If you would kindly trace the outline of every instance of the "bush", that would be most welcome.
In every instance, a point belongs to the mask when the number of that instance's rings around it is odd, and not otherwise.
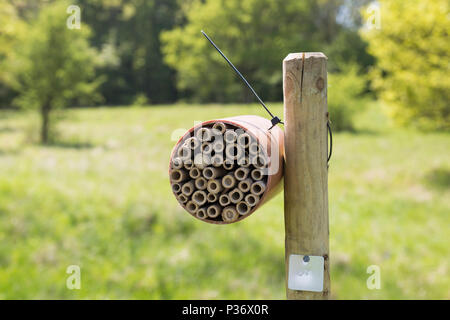
[[[150,104],[150,102],[145,93],[138,93],[134,98],[132,102],[132,106],[142,106]]]
[[[448,54],[450,48],[448,38],[448,30],[450,30],[449,7],[448,0],[423,1],[419,0],[403,1],[389,1],[381,0],[380,5],[381,29],[366,30],[363,34],[368,41],[370,53],[376,57],[378,63],[371,74],[373,87],[378,90],[382,99],[388,103],[390,113],[400,124],[411,125],[424,129],[450,129],[450,80],[448,76],[450,69]]]
[[[328,74],[328,105],[330,116],[332,122],[333,130],[337,131],[348,130],[354,130],[354,118],[355,114],[363,110],[368,99],[363,95],[366,88],[366,77],[358,73],[358,70],[356,66],[348,66],[340,73]]]

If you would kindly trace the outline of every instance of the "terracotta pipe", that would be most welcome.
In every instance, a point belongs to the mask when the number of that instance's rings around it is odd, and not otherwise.
[[[252,207],[250,212],[244,216],[240,216],[234,221],[238,221],[252,214],[261,206],[281,190],[281,186],[280,182],[282,178],[283,172],[284,134],[278,125],[269,130],[272,125],[268,119],[257,116],[236,116],[238,117],[206,121],[190,129],[179,141],[172,152],[171,159],[178,156],[178,152],[188,138],[195,136],[194,131],[197,132],[199,128],[207,128],[211,130],[213,125],[218,122],[224,123],[227,128],[224,137],[232,130],[234,134],[229,134],[234,143],[235,131],[241,130],[252,137],[252,141],[249,147],[249,155],[258,153],[267,160],[264,167],[257,163],[257,166],[261,167],[262,173],[254,170],[249,174],[254,178],[261,178],[256,182],[261,182],[265,184],[265,189],[259,197],[260,200]],[[229,170],[242,167],[238,164],[232,163],[225,158],[223,167]],[[169,165],[170,180],[171,184],[181,182],[173,180],[173,171],[178,170]],[[207,222],[217,224],[230,223],[230,220],[224,221],[210,220],[206,219]],[[255,147],[251,147],[252,143],[257,143],[259,152],[255,152]],[[181,175],[175,175],[179,180]],[[186,203],[182,206],[186,209]]]

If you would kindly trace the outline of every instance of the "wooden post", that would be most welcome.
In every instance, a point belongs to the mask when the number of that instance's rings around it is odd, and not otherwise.
[[[329,273],[329,232],[328,211],[327,128],[328,115],[327,106],[327,57],[322,53],[294,53],[288,55],[283,62],[284,115],[285,127],[285,157],[284,188],[286,287],[287,299],[327,299],[329,295],[330,280]],[[289,258],[291,254],[318,256],[324,257],[324,267],[323,292],[317,292],[292,290],[288,288]]]

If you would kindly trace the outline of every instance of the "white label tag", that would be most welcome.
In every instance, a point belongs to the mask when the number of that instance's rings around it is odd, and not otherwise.
[[[323,256],[312,256],[291,254],[289,257],[289,264],[288,287],[289,289],[294,290],[321,292],[323,291],[324,262]]]

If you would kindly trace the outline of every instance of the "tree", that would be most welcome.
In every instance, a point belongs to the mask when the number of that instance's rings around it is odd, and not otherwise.
[[[274,0],[207,0],[205,1],[194,1],[187,6],[185,14],[187,21],[186,25],[162,33],[163,51],[167,64],[177,70],[177,87],[188,95],[192,94],[197,101],[251,101],[252,97],[248,90],[240,83],[238,78],[227,67],[222,59],[202,36],[199,30],[204,29],[222,49],[261,94],[264,99],[281,100],[282,85],[281,62],[289,52],[308,51],[323,51],[324,47],[335,39],[341,28],[335,20],[341,1],[286,0],[281,2]]]
[[[103,67],[99,71],[107,77],[100,89],[108,104],[128,104],[133,103],[137,96],[146,97],[151,103],[172,102],[177,99],[174,77],[174,71],[163,62],[159,35],[161,31],[171,29],[179,19],[178,0],[78,0],[77,3],[81,6],[84,21],[91,26],[94,32],[90,43],[103,52],[107,50],[114,53],[117,59],[117,63]]]
[[[380,8],[381,28],[365,30],[362,35],[369,41],[369,51],[377,58],[377,63],[371,75],[375,89],[379,91],[381,98],[388,103],[391,115],[402,124],[411,124],[421,128],[438,129],[450,129],[450,68],[449,60],[450,44],[447,33],[450,29],[449,8],[448,0],[423,1],[419,0],[403,1],[399,0],[393,1],[380,0]],[[371,13],[366,13],[366,19],[370,18]]]
[[[86,25],[82,25],[81,29],[69,29],[65,23],[69,16],[66,12],[68,3],[59,1],[41,9],[38,18],[28,26],[28,30],[20,45],[14,50],[18,53],[10,62],[14,77],[13,84],[19,95],[15,103],[24,108],[33,108],[39,110],[41,117],[41,139],[42,143],[48,143],[50,138],[49,133],[52,110],[76,103],[82,103],[89,99],[98,98],[96,91],[101,79],[94,79],[95,73],[95,52],[88,45],[89,30]]]
[[[11,59],[14,54],[13,48],[20,40],[21,35],[23,35],[25,28],[25,23],[21,20],[15,7],[8,2],[0,2],[0,80],[0,107],[6,106],[13,96],[13,91],[9,88],[8,84],[11,80],[11,74],[7,68],[8,64],[7,62]]]
[[[17,41],[18,36],[23,28],[23,24],[19,18],[18,19],[17,13],[13,5],[12,5],[7,2],[0,2],[0,21],[3,21],[0,25],[0,63],[2,64],[0,70],[0,81],[4,81],[6,76],[6,72],[4,64],[9,56],[12,52],[12,47]]]
[[[253,97],[236,76],[228,70],[222,59],[201,35],[199,30],[204,29],[218,44],[245,75],[265,100],[281,100],[282,85],[281,62],[288,53],[303,51],[320,51],[329,56],[329,71],[338,72],[350,63],[359,65],[364,72],[374,59],[366,53],[366,45],[357,32],[360,22],[354,10],[369,0],[354,2],[346,0],[287,0],[283,1],[271,0],[207,0],[203,1],[192,0],[183,8],[186,19],[185,24],[170,31],[162,33],[163,52],[167,63],[177,71],[177,87],[188,97],[192,95],[196,101],[252,101]]]

